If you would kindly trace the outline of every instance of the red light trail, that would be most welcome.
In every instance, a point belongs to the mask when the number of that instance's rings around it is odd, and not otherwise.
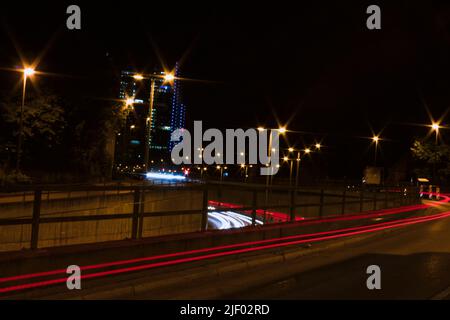
[[[450,211],[428,216],[416,217],[393,221],[378,223],[370,225],[346,228],[309,234],[296,235],[270,239],[213,247],[140,258],[105,263],[81,267],[82,271],[92,270],[151,261],[174,258],[206,253],[208,254],[191,257],[187,257],[166,261],[164,261],[112,270],[103,271],[80,276],[83,279],[87,279],[125,273],[190,262],[210,259],[225,256],[289,246],[308,243],[323,241],[401,227],[450,217]],[[363,214],[358,214],[342,217],[333,217],[325,219],[304,222],[301,224],[311,224],[329,222],[343,220],[351,220],[377,217],[422,209],[431,206],[430,205],[417,205],[377,211],[379,213]],[[66,282],[66,277],[30,283],[15,285],[8,287],[0,288],[0,293],[5,293],[27,289],[47,286]],[[49,271],[15,276],[0,278],[0,283],[10,282],[62,274],[66,274],[66,269],[61,269]],[[450,197],[443,196],[441,202],[450,202]],[[221,252],[209,253],[221,250],[230,250]]]

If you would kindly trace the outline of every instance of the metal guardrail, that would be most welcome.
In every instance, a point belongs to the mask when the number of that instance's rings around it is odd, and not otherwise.
[[[373,210],[377,210],[377,206],[381,201],[386,209],[391,201],[398,206],[417,203],[420,201],[416,188],[410,187],[402,188],[395,192],[386,188],[370,192],[360,189],[358,195],[349,194],[348,190],[344,190],[339,194],[326,192],[323,188],[317,192],[303,191],[294,187],[276,186],[270,187],[270,192],[282,194],[288,194],[289,203],[273,205],[267,204],[262,205],[257,203],[258,193],[267,190],[264,185],[233,183],[206,183],[208,184],[172,185],[160,186],[156,185],[142,186],[119,186],[115,185],[95,186],[32,186],[9,188],[8,192],[33,192],[32,214],[30,218],[6,218],[0,219],[0,226],[31,225],[30,249],[38,249],[40,227],[42,224],[55,223],[64,223],[88,221],[98,221],[122,219],[130,219],[131,223],[130,239],[140,239],[143,234],[143,222],[146,217],[157,217],[201,214],[201,231],[207,230],[208,212],[214,211],[208,208],[209,193],[214,189],[219,190],[219,194],[225,189],[239,190],[251,193],[251,205],[238,207],[232,210],[251,212],[252,224],[256,225],[257,210],[286,209],[289,213],[289,221],[295,221],[297,208],[317,207],[319,211],[318,218],[324,218],[324,208],[328,206],[340,206],[342,215],[346,212],[346,206],[358,204],[362,212],[366,203],[373,203]],[[111,192],[125,192],[133,196],[133,209],[131,213],[85,215],[81,216],[68,216],[50,217],[41,215],[42,199],[44,192],[90,192],[94,191]],[[182,190],[202,191],[202,204],[201,209],[193,210],[183,210],[144,212],[145,192],[154,190],[169,190],[173,191]],[[298,196],[307,196],[307,195],[319,197],[319,202],[299,204],[295,201]],[[330,198],[338,198],[342,201],[325,202]]]

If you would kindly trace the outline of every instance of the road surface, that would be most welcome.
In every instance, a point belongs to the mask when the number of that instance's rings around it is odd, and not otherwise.
[[[450,208],[448,204],[432,203],[432,207],[421,211],[421,215],[390,221],[385,219],[400,209],[394,209],[371,215],[372,224],[308,234],[304,234],[211,248],[147,257],[131,260],[113,261],[88,267],[81,264],[85,281],[82,294],[89,293],[89,289],[104,287],[103,292],[109,293],[108,286],[114,285],[114,289],[124,288],[127,294],[115,298],[160,299],[206,299],[211,298],[256,299],[339,299],[354,298],[401,299],[447,297],[450,284]],[[65,269],[50,270],[41,273],[29,274],[12,272],[11,277],[1,278],[4,287],[0,291],[6,294],[30,288],[52,286],[48,290],[65,291],[54,285],[65,283]],[[381,268],[382,290],[371,291],[366,288],[366,270],[369,265],[377,265]],[[289,259],[286,254],[298,251],[302,254]],[[143,287],[156,284],[163,287],[148,290]],[[272,262],[254,263],[268,258]],[[217,263],[225,263],[221,268]],[[305,249],[312,245],[313,250]],[[348,216],[339,218],[347,220]]]
[[[446,218],[379,233],[370,236],[334,249],[327,249],[307,255],[291,262],[269,264],[244,271],[234,272],[197,280],[187,288],[175,292],[168,288],[163,292],[158,292],[160,299],[208,299],[212,298],[237,299],[450,299],[450,218]],[[371,265],[378,265],[381,269],[381,290],[368,290],[366,284],[368,276],[367,267]],[[155,293],[148,293],[133,298],[148,299],[156,299]]]
[[[448,298],[450,294],[445,294],[446,289],[450,287],[450,218],[404,228],[348,247],[344,250],[340,249],[325,251],[314,257],[308,262],[314,266],[309,270],[294,271],[288,276],[282,277],[283,272],[289,273],[290,266],[286,265],[286,271],[282,265],[275,269],[267,268],[266,272],[278,275],[275,279],[263,285],[254,287],[236,293],[232,298],[259,299],[413,299]],[[368,290],[366,284],[367,277],[366,268],[370,265],[378,265],[381,269],[381,290]]]

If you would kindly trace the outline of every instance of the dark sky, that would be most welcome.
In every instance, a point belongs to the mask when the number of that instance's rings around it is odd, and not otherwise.
[[[380,161],[389,166],[407,155],[413,137],[426,135],[427,129],[407,124],[429,122],[424,104],[428,105],[437,119],[450,105],[450,5],[429,1],[338,1],[295,1],[289,2],[235,1],[204,1],[130,1],[119,2],[110,1],[70,2],[59,1],[19,2],[0,5],[1,28],[0,39],[0,67],[5,68],[21,65],[13,42],[30,61],[46,49],[38,69],[61,75],[40,79],[64,93],[97,98],[115,98],[114,77],[123,69],[150,70],[161,65],[158,55],[169,68],[180,60],[183,76],[203,81],[184,82],[184,98],[188,108],[189,120],[204,120],[206,127],[233,128],[237,127],[276,126],[276,118],[290,129],[307,133],[288,135],[290,143],[309,144],[321,138],[327,147],[325,152],[331,176],[356,176],[373,156],[368,150],[371,141],[361,138],[371,136],[371,126],[377,133],[383,129]],[[65,28],[66,8],[70,4],[79,4],[82,11],[82,31],[70,31]],[[366,7],[376,3],[382,8],[382,30],[371,31],[366,28]],[[16,75],[0,70],[0,91],[6,91],[13,87]]]

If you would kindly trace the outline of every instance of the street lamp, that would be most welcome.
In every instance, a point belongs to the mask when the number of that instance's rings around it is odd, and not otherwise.
[[[166,73],[163,78],[165,82],[173,82],[175,79],[175,77],[173,73]]]
[[[16,171],[20,171],[20,165],[22,149],[23,137],[23,118],[25,99],[26,93],[26,89],[27,77],[31,77],[35,74],[35,70],[30,67],[26,67],[22,70],[23,74],[23,83],[22,102],[20,112],[19,132],[18,141],[17,152],[16,167]]]
[[[273,178],[273,175],[267,175],[266,178],[265,203],[266,207],[268,205],[269,189],[269,185],[270,185]],[[269,154],[268,153],[269,163],[266,164],[268,166],[271,161],[272,153],[272,134],[270,134],[269,137],[269,144],[268,148]],[[277,130],[278,134],[285,134],[287,131],[286,127],[279,127]],[[263,131],[267,130],[266,128],[262,127],[257,127],[258,131]],[[266,219],[266,215],[264,211],[264,222]]]
[[[295,183],[295,187],[297,190],[299,183],[299,173],[301,157],[301,152],[300,150],[296,150],[293,148],[289,148],[288,150],[290,153],[297,152],[297,156],[296,159],[293,158],[289,161],[291,161],[290,168],[290,184],[291,186],[293,164],[294,160],[296,161],[296,168]],[[306,154],[310,154],[311,153],[311,149],[309,148],[307,148],[302,151]]]
[[[244,164],[241,164],[241,167],[244,171],[244,182],[247,182],[248,174],[248,170],[249,166]]]
[[[27,77],[31,76],[35,74],[35,70],[32,68],[28,67],[24,69],[23,72],[26,77]]]
[[[133,76],[134,79],[139,81],[144,79],[144,78],[141,74],[137,74]]]
[[[374,165],[376,166],[377,159],[378,145],[380,139],[379,136],[375,135],[372,138],[372,140],[375,144],[375,148]]]
[[[435,144],[437,147],[438,142],[439,132],[439,130],[441,127],[439,122],[435,122],[433,121],[431,125],[432,132],[433,131],[435,131]],[[436,162],[433,161],[433,182],[437,181],[436,180]]]
[[[315,146],[316,149],[319,150],[321,149],[321,144],[320,143],[316,143]]]
[[[286,156],[283,159],[284,161],[289,163],[290,168],[289,175],[289,186],[292,187],[292,183],[293,169],[293,161],[292,159],[288,159],[290,158]],[[291,152],[293,151],[293,148],[291,148],[287,149]]]
[[[222,183],[223,177],[223,173],[224,167],[223,167],[219,165],[215,168],[220,171],[220,180]]]
[[[135,102],[134,98],[127,98],[125,101],[125,105],[128,107],[133,105]]]
[[[433,122],[431,126],[433,132],[434,131],[435,131],[436,141],[436,145],[438,141],[439,132],[440,127],[441,128],[440,124],[437,122]]]
[[[145,134],[144,153],[144,167],[146,171],[148,169],[149,155],[149,142],[151,134],[151,128],[152,118],[154,103],[155,90],[156,80],[161,79],[161,78],[166,82],[172,83],[175,79],[175,75],[172,73],[166,73],[162,76],[156,75],[143,76],[142,74],[136,74],[132,77],[137,81],[141,81],[147,78],[150,79],[151,86],[150,89],[150,101],[148,114],[147,118]]]

